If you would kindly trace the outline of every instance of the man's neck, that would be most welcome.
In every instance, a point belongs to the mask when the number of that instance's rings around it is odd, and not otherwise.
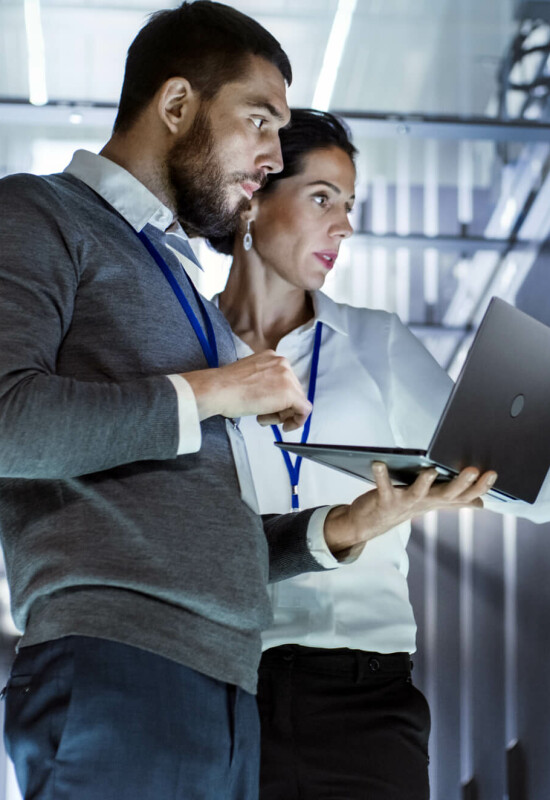
[[[238,255],[234,258],[227,284],[219,299],[220,307],[235,334],[244,341],[257,353],[267,349],[275,349],[283,337],[312,318],[314,314],[311,296],[303,290],[291,286],[273,273],[261,267],[258,257],[254,254],[245,258]]]
[[[175,205],[174,200],[168,188],[169,185],[161,166],[163,161],[153,149],[143,145],[143,138],[135,135],[132,129],[124,134],[114,134],[100,152],[100,155],[116,163],[128,171],[148,189],[168,208],[175,214]]]

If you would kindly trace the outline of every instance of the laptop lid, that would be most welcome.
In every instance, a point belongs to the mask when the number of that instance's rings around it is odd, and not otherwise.
[[[431,460],[456,472],[467,466],[476,466],[481,470],[494,469],[499,473],[495,489],[528,502],[534,502],[550,465],[550,328],[498,298],[492,298],[428,449],[428,455]]]

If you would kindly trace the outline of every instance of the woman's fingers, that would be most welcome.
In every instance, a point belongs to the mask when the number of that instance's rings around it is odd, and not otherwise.
[[[462,470],[457,477],[448,482],[441,484],[434,488],[434,492],[439,494],[440,499],[450,502],[458,502],[461,504],[467,504],[480,497],[492,488],[497,478],[497,473],[491,470],[480,475],[479,470],[473,467],[469,467]]]
[[[422,470],[414,482],[406,491],[407,493],[414,502],[417,502],[427,496],[431,489],[438,475],[437,471],[433,468],[427,468],[429,469]]]
[[[392,501],[394,494],[394,488],[390,478],[386,464],[382,462],[372,462],[372,470],[379,496],[382,504],[388,504]]]

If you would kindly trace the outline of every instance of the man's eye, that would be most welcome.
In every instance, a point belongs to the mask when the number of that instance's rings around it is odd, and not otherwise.
[[[253,124],[258,128],[256,129],[261,129],[265,122],[266,121],[262,118],[254,117],[252,118]]]

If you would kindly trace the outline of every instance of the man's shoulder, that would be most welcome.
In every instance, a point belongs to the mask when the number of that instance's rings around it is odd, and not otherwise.
[[[73,180],[68,176],[62,173],[47,175],[37,175],[29,173],[14,173],[0,179],[0,192],[4,196],[9,196],[13,198],[32,199],[35,204],[46,203],[55,203],[57,198],[61,203],[66,193],[81,193]]]
[[[46,181],[44,180],[45,176],[39,176],[28,173],[14,173],[1,178],[0,181],[0,191],[3,193],[32,194],[36,191],[41,192],[46,189]]]
[[[31,225],[61,228],[64,232],[87,229],[92,219],[101,226],[112,224],[117,218],[102,199],[82,181],[65,173],[59,173],[48,175],[36,175],[28,173],[19,173],[0,178],[0,204],[8,210],[4,218],[4,227],[22,222],[26,226]]]
[[[71,195],[71,200],[78,200],[79,197],[88,201],[96,196],[82,181],[66,173],[56,173],[45,175],[38,175],[30,173],[14,173],[0,179],[0,191],[5,197],[8,193],[11,197],[31,198],[37,203],[43,201],[56,203],[56,199],[62,203],[66,201],[67,196]]]

